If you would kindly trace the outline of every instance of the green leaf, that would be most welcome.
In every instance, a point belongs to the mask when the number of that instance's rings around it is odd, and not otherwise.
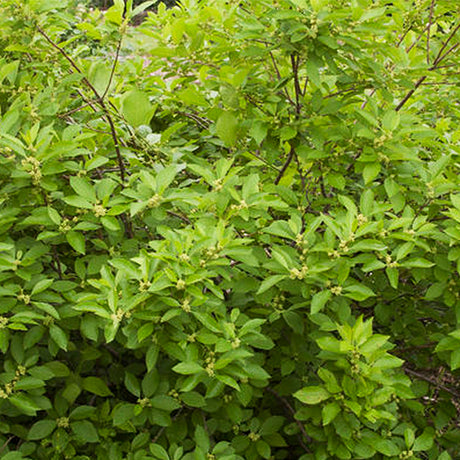
[[[111,216],[103,216],[105,217],[101,217],[101,222],[104,227],[108,230],[114,232],[122,231],[119,222],[115,217]]]
[[[226,146],[230,147],[234,145],[237,139],[238,121],[234,114],[225,110],[220,116],[217,121],[216,126],[216,133]]]
[[[172,370],[180,374],[185,375],[189,375],[198,373],[203,371],[204,370],[202,366],[195,362],[184,362],[176,365],[172,368]]]
[[[400,452],[400,450],[397,445],[390,440],[388,439],[379,439],[374,442],[373,441],[372,445],[377,451],[385,455],[390,457],[398,455]]]
[[[395,268],[386,268],[385,271],[389,280],[390,284],[393,289],[397,289],[398,288],[399,274],[397,269]]]
[[[275,285],[282,280],[286,279],[288,275],[273,275],[263,281],[262,282],[256,294],[261,294],[263,293]]]
[[[53,208],[49,206],[48,207],[48,213],[50,218],[56,225],[60,225],[60,224],[62,220],[58,212]]]
[[[365,300],[370,297],[376,295],[371,289],[364,285],[360,284],[354,284],[350,286],[347,286],[344,290],[344,295],[354,300],[361,301]]]
[[[141,393],[139,381],[137,379],[133,374],[129,372],[125,372],[125,376],[124,381],[126,389],[135,396],[140,397],[140,393]]]
[[[151,453],[156,459],[163,460],[170,460],[170,458],[167,453],[166,451],[161,445],[157,444],[150,444],[149,448]]]
[[[17,390],[28,390],[45,387],[45,382],[41,379],[27,376],[22,378],[16,383],[15,388]]]
[[[250,136],[255,140],[257,144],[261,144],[262,142],[266,137],[268,132],[268,128],[267,124],[259,120],[256,120],[255,122],[251,124],[251,127],[249,131]]]
[[[414,431],[410,428],[406,428],[404,432],[405,443],[407,448],[410,449],[411,449],[413,445],[415,440],[415,436]]]
[[[379,174],[381,170],[381,166],[380,163],[370,163],[366,164],[364,168],[362,173],[364,181],[366,185],[373,181]]]
[[[124,94],[122,100],[121,109],[123,116],[130,125],[136,127],[149,124],[155,110],[151,103],[147,94],[139,90],[132,90]]]
[[[134,404],[130,404],[124,403],[126,404],[121,404],[116,406],[113,412],[113,422],[114,426],[120,426],[131,420],[134,416],[134,408],[135,408]]]
[[[451,354],[450,361],[451,370],[453,371],[459,368],[460,368],[460,349],[456,348]],[[458,346],[458,341],[457,344]]]
[[[240,387],[234,378],[233,378],[228,375],[224,375],[220,374],[221,375],[216,375],[217,380],[221,381],[222,383],[235,389],[238,391],[240,391]]]
[[[51,338],[53,339],[60,348],[66,351],[67,351],[68,343],[68,339],[66,333],[59,327],[54,324],[52,324],[49,329]]]
[[[269,459],[271,456],[271,449],[269,445],[263,440],[261,439],[256,442],[256,448],[257,452],[261,455],[261,457],[265,459]]]
[[[332,295],[330,290],[326,290],[318,292],[314,295],[311,302],[311,306],[310,308],[311,314],[313,314],[317,313],[322,310],[325,305]]]
[[[97,201],[95,189],[91,185],[88,180],[82,177],[72,176],[70,179],[70,184],[78,196],[82,197],[93,203]]]
[[[341,408],[339,404],[336,402],[332,402],[323,407],[322,412],[322,421],[324,426],[327,425],[332,422],[337,415],[341,412]]]
[[[401,265],[405,267],[416,268],[429,268],[434,266],[435,264],[423,258],[411,258],[401,263]]]
[[[146,356],[146,363],[147,371],[149,372],[154,368],[158,358],[159,350],[158,346],[156,345],[151,345],[147,351]]]
[[[191,391],[182,394],[181,397],[182,402],[187,405],[191,407],[195,407],[198,408],[202,407],[206,405],[206,401],[204,397],[202,395],[195,391]]]
[[[18,451],[13,451],[9,452],[4,455],[2,455],[1,460],[31,460],[30,457],[24,457],[22,453]]]
[[[170,412],[177,409],[181,407],[181,404],[175,399],[170,396],[164,395],[160,395],[153,397],[151,400],[152,407]]]
[[[31,292],[31,297],[35,294],[37,294],[47,290],[53,283],[55,281],[52,279],[43,279],[36,283]]]
[[[8,397],[8,401],[21,411],[24,414],[30,416],[35,416],[37,410],[40,410],[40,407],[36,404],[28,397],[24,394],[14,394]]]
[[[56,420],[40,420],[32,425],[29,431],[27,436],[28,440],[38,440],[43,439],[50,435],[54,430],[56,426]]]
[[[138,15],[157,2],[156,1],[156,0],[152,1],[146,1],[137,6],[131,13],[130,16],[131,18],[136,16],[137,15]]]
[[[398,126],[400,122],[400,114],[394,110],[388,110],[385,114],[382,120],[382,126],[385,130],[390,131],[394,131]]]
[[[378,334],[375,334],[362,345],[361,345],[359,349],[362,354],[366,356],[371,354],[379,350],[388,342],[389,336],[382,335]]]
[[[66,233],[66,239],[67,241],[73,249],[81,254],[85,254],[86,253],[85,244],[85,239],[84,235],[80,232],[74,231],[70,231]]]
[[[82,383],[83,389],[92,393],[99,396],[104,397],[111,396],[113,395],[107,386],[107,384],[101,379],[97,377],[90,376],[85,378]]]
[[[270,434],[278,433],[283,425],[285,421],[285,418],[281,416],[272,416],[268,418],[263,422],[259,431],[259,434],[263,436],[272,435]]]
[[[94,443],[99,441],[99,436],[95,427],[89,420],[85,420],[83,421],[79,421],[71,422],[70,426],[78,441],[82,443]]]
[[[310,387],[305,387],[298,391],[294,393],[294,397],[295,397],[305,404],[314,405],[326,400],[330,397],[330,394],[325,388],[317,386],[312,386]]]
[[[88,200],[84,198],[77,195],[73,195],[71,196],[67,196],[63,198],[63,201],[71,206],[78,208],[89,209],[93,209],[93,204]]]
[[[108,62],[95,61],[90,67],[88,75],[88,79],[98,92],[101,96],[105,91],[110,81],[111,71],[111,67]],[[113,83],[109,86],[113,86]]]

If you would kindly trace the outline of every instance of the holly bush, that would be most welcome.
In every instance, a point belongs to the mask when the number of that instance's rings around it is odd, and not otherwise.
[[[0,459],[222,460],[293,459],[459,459],[460,278],[460,156],[458,48],[459,38],[458,6],[449,0],[243,0],[239,2],[186,0],[169,10],[162,3],[137,28],[130,25],[152,2],[137,5],[119,0],[107,11],[90,10],[65,0],[2,0],[0,8]]]

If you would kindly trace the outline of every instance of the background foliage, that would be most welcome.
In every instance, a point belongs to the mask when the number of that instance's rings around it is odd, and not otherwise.
[[[136,8],[119,0],[105,13],[57,0],[3,0],[0,9],[0,357],[0,459],[6,459],[278,459],[451,459],[460,456],[458,369],[460,365],[459,307],[460,213],[458,102],[458,10],[451,1],[292,0],[227,2],[186,0],[168,11],[163,3],[136,29],[128,25],[151,1]]]

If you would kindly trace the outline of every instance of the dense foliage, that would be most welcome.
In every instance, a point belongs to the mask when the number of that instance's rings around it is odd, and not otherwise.
[[[169,10],[162,4],[135,29],[128,24],[153,2],[134,7],[119,0],[105,14],[60,0],[2,0],[0,8],[0,459],[185,459],[459,459],[460,277],[459,90],[457,49],[460,43],[457,5],[449,0],[244,0],[240,2],[186,0]]]

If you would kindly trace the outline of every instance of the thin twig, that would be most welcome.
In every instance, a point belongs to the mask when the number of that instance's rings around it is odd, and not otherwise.
[[[426,80],[427,76],[422,76],[416,83],[414,88],[407,92],[407,93],[397,106],[395,110],[397,113],[406,103],[415,92],[422,84],[425,80]]]
[[[305,96],[307,87],[309,81],[309,77],[307,76],[305,79],[304,86],[302,92],[302,96]]]
[[[91,102],[86,102],[86,103],[76,108],[70,110],[64,113],[63,113],[56,115],[60,118],[65,118],[73,114],[82,110],[87,107],[92,106],[92,102],[94,101],[89,101]]]
[[[126,174],[123,160],[120,149],[118,138],[112,118],[109,110],[105,104],[102,97],[96,89],[84,75],[82,71],[72,58],[68,54],[67,52],[50,38],[43,29],[37,26],[38,31],[52,47],[59,51],[62,56],[68,61],[73,69],[78,73],[83,76],[82,80],[85,84],[93,93],[96,98],[97,102],[102,109],[109,124],[112,138],[114,143],[117,159],[120,170],[120,176],[122,183],[124,183]]]
[[[438,69],[438,64],[444,60],[448,55],[460,45],[459,43],[453,45],[446,51],[447,46],[451,39],[455,36],[456,32],[460,29],[460,23],[454,29],[449,36],[442,46],[433,62],[433,64],[428,70],[432,71]],[[405,104],[419,87],[423,84],[427,77],[426,75],[419,78],[414,87],[404,97],[394,110],[399,111]]]
[[[453,30],[445,42],[442,46],[438,53],[437,57],[435,59],[433,64],[436,66],[440,61],[444,59],[444,57],[441,58],[442,54],[447,47],[447,46],[452,38],[454,37],[456,33],[460,28],[460,24],[458,24]]]
[[[436,380],[429,376],[427,376],[422,373],[413,370],[409,368],[405,367],[404,370],[406,373],[414,376],[429,383],[434,386],[443,390],[447,392],[453,396],[460,399],[460,394],[458,393],[454,390],[448,387],[443,384],[436,381]]]
[[[458,43],[451,46],[444,54],[437,59],[437,62],[441,62],[443,60],[454,50],[460,46],[460,43]],[[429,70],[434,70],[438,68],[436,63],[435,65],[429,68]]]
[[[396,47],[399,47],[402,43],[405,38],[410,31],[412,30],[410,26],[408,29],[401,34],[398,41],[396,45]]]
[[[295,152],[294,147],[293,149],[292,145],[288,156],[285,163],[284,164],[274,182],[275,185],[278,185],[283,176],[290,164],[293,158],[294,158]]]
[[[0,448],[0,452],[1,454],[8,445],[15,437],[14,435],[12,436],[10,436],[3,444]]]
[[[422,38],[424,34],[427,30],[428,29],[428,25],[427,25],[418,36],[412,43],[412,44],[405,48],[406,53],[408,53],[412,50],[415,45],[417,45]]]
[[[428,25],[427,36],[427,45],[426,49],[427,55],[426,57],[428,65],[430,62],[430,40],[431,28],[433,20],[433,16],[435,1],[437,0],[432,0],[431,2],[430,9]]]
[[[285,408],[297,425],[304,439],[310,444],[312,440],[308,435],[302,423],[298,420],[295,417],[296,412],[287,399],[270,387],[266,387],[267,391],[274,395],[278,400],[282,402],[282,403]],[[299,441],[301,446],[306,452],[310,452],[309,448],[308,448],[303,439],[299,437]]]
[[[273,66],[279,81],[281,81],[282,77],[272,51],[270,50],[269,52]],[[295,105],[294,101],[292,99],[289,94],[289,93],[286,88],[283,88],[285,94],[287,98],[292,105]]]
[[[280,170],[267,161],[267,160],[253,152],[249,150],[245,153],[247,153],[263,163],[267,166],[276,171],[279,172]]]
[[[363,102],[360,108],[362,111],[365,108],[368,102],[369,98],[370,98],[375,94],[376,90],[376,88],[373,88],[369,95],[369,97],[364,101]]]
[[[299,81],[298,72],[300,57],[293,54],[290,56],[292,69],[293,72],[294,80],[295,100],[296,98],[295,107],[297,115],[299,115],[301,110],[300,98],[302,94],[302,92]]]
[[[62,272],[61,265],[58,252],[57,251],[55,245],[52,245],[53,259],[55,263],[56,269],[57,272],[60,280],[62,280]]]
[[[430,82],[422,83],[422,85],[427,86],[434,86],[438,85],[449,86],[455,86],[460,85],[460,83],[458,82],[454,82],[442,81],[440,82]]]
[[[181,220],[190,226],[191,222],[189,218],[181,214],[174,212],[170,210],[167,210],[167,214],[168,214]]]
[[[112,83],[114,76],[117,64],[118,64],[119,56],[121,48],[123,37],[123,35],[121,35],[117,45],[116,52],[109,79],[108,83],[104,92],[101,97],[102,101],[104,99],[108,92]]]
[[[306,183],[306,178],[304,174],[303,173],[302,167],[300,163],[299,159],[297,155],[295,155],[295,159],[297,166],[297,170],[299,174],[301,181],[302,187],[302,191],[305,191],[306,189],[307,184]],[[308,201],[308,194],[306,194],[306,198]]]
[[[154,437],[151,442],[153,444],[157,443],[156,442],[161,436],[165,430],[166,427],[162,427]],[[174,421],[178,418],[182,411],[183,411],[184,407],[180,407],[182,408],[179,408],[177,413],[176,413],[172,419],[172,421]]]

